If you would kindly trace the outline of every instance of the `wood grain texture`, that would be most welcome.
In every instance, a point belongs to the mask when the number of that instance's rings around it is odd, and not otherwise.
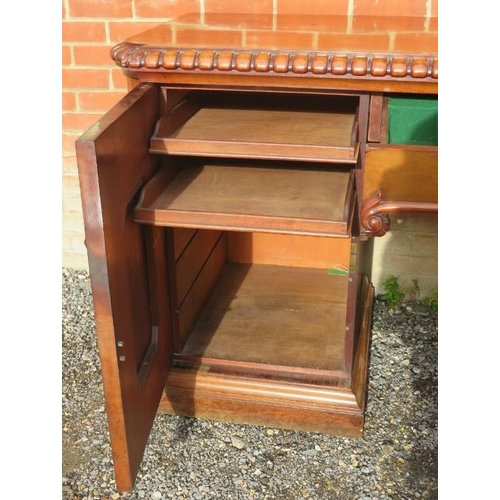
[[[437,24],[388,16],[369,17],[309,16],[186,16],[124,41],[111,50],[111,56],[129,79],[131,89],[139,80],[152,83],[140,84],[76,144],[106,403],[118,490],[131,490],[163,389],[160,412],[360,437],[365,409],[373,288],[361,271],[363,239],[388,230],[390,212],[437,210],[437,148],[387,145],[387,94],[434,94],[438,92]],[[330,276],[326,269],[348,267],[349,275]]]
[[[230,261],[241,263],[249,263],[279,265],[291,267],[305,267],[325,269],[348,269],[349,265],[350,239],[346,238],[329,238],[312,236],[292,235],[269,233],[234,232],[228,234],[228,257]]]
[[[238,107],[230,108],[211,107],[206,105],[195,112],[193,103],[182,105],[173,113],[160,119],[151,141],[150,151],[173,155],[188,155],[257,158],[287,158],[334,162],[356,163],[356,138],[353,134],[356,122],[355,107],[348,113],[320,110],[301,111],[273,109],[250,109],[244,98]]]
[[[196,229],[184,228],[173,228],[173,257],[174,261],[178,260],[189,243],[197,231]]]
[[[173,303],[174,315],[174,323],[177,327],[173,334],[177,337],[175,344],[180,346],[181,350],[189,335],[198,316],[203,308],[217,281],[227,261],[227,244],[226,235],[222,234],[210,255],[206,261],[182,303],[177,306]]]
[[[244,230],[266,232],[336,235],[348,235],[354,203],[352,199],[353,172],[289,168],[272,168],[257,166],[203,164],[199,166],[185,166],[178,176],[157,199],[148,206],[138,205],[135,211],[135,220],[139,222],[176,227],[194,227],[210,229]],[[150,195],[144,194],[141,200],[151,200]]]
[[[185,345],[181,354],[192,357],[205,357],[257,363],[329,370],[343,370],[343,365],[347,290],[347,276],[329,276],[325,269],[291,268],[278,266],[233,264],[228,263]]]
[[[361,321],[357,335],[356,349],[352,365],[352,386],[354,394],[363,413],[366,405],[366,395],[368,379],[368,363],[371,328],[371,321],[373,302],[374,289],[366,276],[362,276],[361,285],[360,303],[358,306],[359,313],[361,317]]]
[[[154,72],[177,73],[229,73],[268,76],[272,75],[287,79],[291,77],[310,75],[336,81],[354,80],[375,82],[376,91],[394,91],[392,84],[399,80],[416,81],[428,86],[428,91],[437,92],[436,82],[438,77],[437,32],[428,32],[414,23],[410,32],[397,16],[383,16],[378,22],[373,18],[363,19],[363,30],[357,31],[348,28],[353,22],[344,16],[305,16],[311,23],[300,21],[298,16],[277,16],[276,26],[262,26],[261,30],[246,31],[246,16],[234,14],[230,28],[223,28],[227,21],[215,15],[203,21],[189,16],[173,20],[170,24],[159,26],[130,38],[112,49],[111,57],[120,67],[133,69],[140,78],[148,78],[148,73]],[[173,41],[171,26],[182,29],[186,35]],[[239,22],[238,29],[234,30],[236,18]],[[228,39],[228,29],[233,37]]]
[[[364,202],[380,189],[384,200],[389,201],[421,202],[428,203],[438,203],[438,148],[429,146],[402,146],[382,145],[378,147],[371,144],[367,149],[365,160],[364,185],[362,198]]]
[[[145,250],[145,235],[130,218],[139,190],[144,182],[152,176],[156,168],[155,161],[147,152],[148,138],[158,117],[158,87],[141,83],[77,141],[76,146],[82,197],[85,229],[104,390],[117,487],[121,491],[128,491],[132,488],[160,399],[172,355],[168,306],[169,297],[165,284],[155,283],[154,292],[150,292],[149,273]],[[156,355],[148,361],[151,365],[146,376],[139,378],[139,372],[151,342],[157,340]],[[158,255],[158,242],[154,231],[149,235],[152,252]],[[159,259],[156,263],[158,273],[166,273],[165,262]],[[167,313],[155,318],[151,313],[166,307]],[[158,303],[152,307],[150,296],[155,296]],[[158,334],[156,340],[153,335],[157,328]]]
[[[360,222],[363,232],[363,238],[378,236],[383,236],[390,228],[390,223],[389,214],[402,213],[438,213],[438,203],[431,203],[411,201],[384,201],[382,198],[382,193],[379,189],[372,197],[365,201],[361,208],[360,217]]]
[[[355,437],[361,436],[364,417],[351,390],[332,386],[321,386],[272,380],[253,379],[249,377],[238,377],[194,370],[186,370],[173,368],[167,380],[164,394],[158,411],[165,413],[272,427]]]
[[[174,276],[176,292],[177,307],[183,302],[189,290],[193,284],[200,271],[212,252],[215,245],[219,239],[222,233],[220,231],[198,230],[186,247],[183,253],[174,266]]]

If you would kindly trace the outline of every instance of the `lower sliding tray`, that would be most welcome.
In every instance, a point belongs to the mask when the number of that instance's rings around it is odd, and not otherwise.
[[[355,202],[354,175],[352,170],[341,170],[263,166],[259,164],[243,164],[209,163],[205,162],[184,165],[176,170],[165,166],[144,188],[134,214],[134,220],[141,223],[172,227],[190,227],[210,229],[224,229],[250,231],[347,236],[350,232]]]

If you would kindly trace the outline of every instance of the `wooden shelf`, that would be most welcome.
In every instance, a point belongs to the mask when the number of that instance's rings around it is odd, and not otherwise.
[[[249,231],[348,236],[350,230],[354,205],[354,172],[344,170],[340,171],[305,168],[289,168],[242,164],[223,164],[202,163],[195,165],[184,165],[172,181],[172,169],[165,168],[145,186],[139,203],[135,210],[135,221],[162,226]]]
[[[173,155],[207,156],[241,158],[290,159],[336,163],[356,164],[358,155],[357,128],[357,100],[352,98],[340,101],[329,96],[306,96],[310,101],[295,103],[295,108],[290,106],[289,98],[280,95],[271,102],[268,96],[250,96],[237,94],[219,102],[216,95],[203,99],[198,96],[185,100],[171,112],[159,120],[150,142],[150,152]]]
[[[339,371],[343,370],[348,277],[329,275],[325,269],[293,268],[283,266],[238,264],[229,262],[225,267],[182,350],[176,359],[194,361],[207,364],[223,364],[226,370],[234,366],[240,369],[251,368],[248,364],[258,364],[260,371],[268,369],[276,371],[281,367],[283,372],[294,371],[311,376],[319,370]]]

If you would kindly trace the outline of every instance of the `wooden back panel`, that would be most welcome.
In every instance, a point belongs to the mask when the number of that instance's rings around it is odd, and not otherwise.
[[[347,269],[349,265],[350,245],[350,238],[331,238],[311,236],[263,233],[228,232],[228,257],[231,262],[279,265],[294,267],[303,267],[328,269],[338,267]]]

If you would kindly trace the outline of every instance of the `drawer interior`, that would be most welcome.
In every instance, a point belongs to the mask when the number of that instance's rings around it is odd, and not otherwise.
[[[388,121],[387,126],[388,130],[387,137],[389,144],[433,146],[438,146],[438,100],[437,96],[410,96],[402,95],[388,97],[387,108]]]
[[[350,232],[355,202],[353,170],[310,164],[231,161],[227,160],[185,159],[163,168],[145,187],[134,215],[136,222],[173,227],[185,227],[307,234],[338,235],[348,236]]]
[[[358,114],[359,98],[351,96],[309,95],[293,95],[274,93],[218,92],[196,91],[186,96],[167,111],[158,122],[150,142],[150,151],[161,154],[251,158],[299,159],[337,163],[356,163],[358,152]]]

